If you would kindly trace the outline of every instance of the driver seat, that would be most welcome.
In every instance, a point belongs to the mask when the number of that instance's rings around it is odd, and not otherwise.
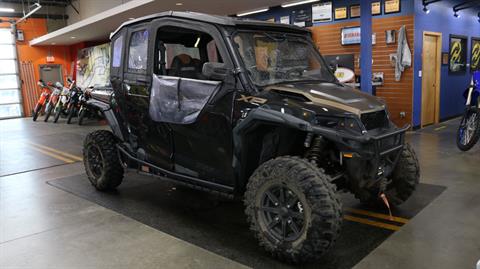
[[[172,76],[187,78],[196,79],[199,77],[200,71],[200,64],[198,64],[199,60],[194,59],[190,56],[186,54],[180,54],[176,56],[175,56],[172,62],[172,63],[171,67],[169,71],[169,75]]]

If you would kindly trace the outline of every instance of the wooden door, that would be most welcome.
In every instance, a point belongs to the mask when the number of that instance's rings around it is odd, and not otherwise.
[[[439,79],[440,73],[441,37],[437,35],[424,34],[423,39],[423,46],[422,91],[422,120],[421,125],[423,126],[438,123],[439,115]]]

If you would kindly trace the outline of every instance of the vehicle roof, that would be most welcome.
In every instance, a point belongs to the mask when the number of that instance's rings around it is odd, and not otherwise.
[[[311,32],[307,29],[296,26],[263,21],[233,17],[222,16],[193,12],[166,11],[142,17],[132,20],[125,22],[121,25],[113,32],[111,33],[110,38],[114,36],[118,31],[127,26],[145,22],[151,21],[155,19],[166,17],[171,17],[192,20],[214,24],[228,26],[236,26],[259,27],[275,28],[279,30],[287,30],[295,32],[303,33],[307,33]]]

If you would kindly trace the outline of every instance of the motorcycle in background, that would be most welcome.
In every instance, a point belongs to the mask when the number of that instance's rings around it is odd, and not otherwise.
[[[70,99],[70,92],[71,88],[74,84],[69,82],[71,81],[70,79],[66,80],[70,83],[69,87],[65,87],[59,82],[55,83],[56,87],[61,88],[62,90],[59,101],[57,103],[54,110],[55,110],[55,114],[54,123],[57,123],[59,118],[62,113],[66,114],[66,111],[68,103]]]
[[[36,121],[42,109],[49,100],[51,92],[52,92],[49,86],[44,83],[43,80],[39,80],[37,83],[37,84],[42,90],[42,92],[39,99],[36,104],[33,110],[33,121]]]
[[[480,137],[480,71],[476,71],[473,75],[470,87],[465,90],[464,95],[466,99],[466,108],[459,127],[457,133],[457,138],[456,140],[458,148],[463,151],[467,151],[471,149],[478,141]]]
[[[79,104],[80,108],[78,114],[78,125],[82,125],[85,117],[87,116],[89,117],[92,112],[90,107],[88,106],[87,101],[89,100],[91,91],[93,90],[93,87],[90,87],[84,91],[81,95],[80,98],[80,102]]]
[[[53,92],[52,92],[45,108],[45,112],[46,112],[44,120],[44,122],[48,122],[48,120],[58,101],[59,101],[62,90],[63,89],[55,86],[53,87],[52,86],[50,82],[48,86],[51,90],[53,88]]]
[[[70,124],[73,117],[76,115],[80,108],[80,101],[82,97],[83,93],[83,92],[79,87],[75,86],[73,81],[70,81],[73,86],[71,88],[70,95],[70,99],[67,105],[67,115],[68,113],[67,120],[67,124]]]

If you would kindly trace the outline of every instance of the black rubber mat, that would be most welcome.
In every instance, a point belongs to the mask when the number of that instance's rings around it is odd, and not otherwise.
[[[250,232],[243,211],[242,203],[217,199],[208,194],[178,186],[155,178],[129,173],[117,191],[106,193],[97,192],[90,184],[85,175],[81,175],[48,181],[49,184],[127,216],[154,228],[213,252],[251,267],[258,268],[288,268],[292,266],[276,261],[260,248]],[[344,221],[341,235],[335,246],[319,261],[312,264],[302,265],[303,268],[351,268],[395,231],[389,227],[398,227],[418,213],[444,191],[446,187],[424,184],[420,184],[416,192],[408,202],[392,212],[394,216],[401,217],[400,221],[393,221],[386,219],[384,214],[388,214],[385,208],[374,209],[370,208],[362,208],[350,194],[342,194],[342,199],[347,215],[356,220],[367,220],[367,224],[349,220]]]

